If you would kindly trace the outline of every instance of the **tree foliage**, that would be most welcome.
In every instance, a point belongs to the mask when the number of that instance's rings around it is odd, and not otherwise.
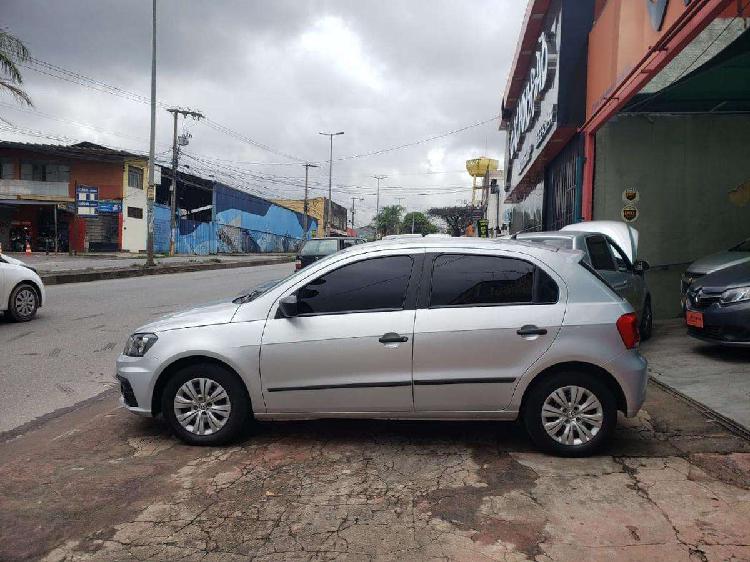
[[[401,233],[412,233],[412,225],[414,228],[413,232],[424,235],[438,232],[437,226],[431,222],[425,214],[421,212],[410,212],[405,215],[401,224]]]
[[[404,208],[399,205],[392,205],[390,206],[383,207],[373,221],[379,235],[384,236],[398,233],[399,228],[401,221],[401,216]]]
[[[449,231],[452,236],[460,236],[464,235],[468,226],[474,222],[477,218],[481,218],[482,212],[480,208],[469,205],[459,206],[433,208],[428,211],[428,215],[444,220],[448,226]]]
[[[29,106],[33,105],[30,97],[22,88],[23,80],[18,65],[29,60],[30,55],[27,49],[20,40],[4,30],[0,29],[0,91],[5,91],[11,94],[18,101]]]

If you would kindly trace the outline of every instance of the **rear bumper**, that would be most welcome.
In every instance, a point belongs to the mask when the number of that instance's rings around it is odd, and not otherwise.
[[[602,367],[615,377],[621,387],[625,400],[625,417],[634,417],[641,408],[645,400],[648,380],[648,367],[647,360],[636,350],[628,350]]]

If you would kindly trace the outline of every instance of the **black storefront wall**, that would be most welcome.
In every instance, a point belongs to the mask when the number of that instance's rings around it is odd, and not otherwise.
[[[545,169],[544,190],[543,221],[544,230],[558,230],[567,225],[581,221],[581,205],[584,156],[582,136],[576,135]]]
[[[506,154],[506,192],[510,192],[509,202],[516,203],[519,212],[513,212],[512,231],[525,230],[539,230],[577,217],[577,211],[571,207],[580,199],[580,184],[574,171],[583,164],[579,159],[579,139],[575,137],[556,155],[551,152],[557,149],[561,137],[568,139],[585,120],[586,79],[588,34],[593,23],[594,0],[563,1],[553,0],[545,16],[544,30],[537,44],[537,51],[542,50],[542,43],[546,41],[549,59],[546,66],[548,73],[546,84],[538,91],[532,105],[530,97],[521,96],[512,113],[502,118],[510,124]],[[521,122],[526,125],[522,130],[513,131],[519,109],[523,112],[524,100],[526,114]],[[555,182],[556,188],[549,196],[544,194],[550,181]],[[536,74],[536,63],[529,72],[527,84],[533,80]],[[543,158],[553,158],[546,167]],[[574,186],[579,193],[569,193]]]

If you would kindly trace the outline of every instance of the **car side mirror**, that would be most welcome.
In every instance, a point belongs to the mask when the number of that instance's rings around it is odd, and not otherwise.
[[[296,295],[290,295],[279,300],[279,309],[283,317],[287,318],[291,318],[296,317],[299,313],[298,304],[298,300]]]
[[[650,267],[649,263],[644,260],[636,260],[633,265],[633,268],[635,272],[641,274],[650,269]]]

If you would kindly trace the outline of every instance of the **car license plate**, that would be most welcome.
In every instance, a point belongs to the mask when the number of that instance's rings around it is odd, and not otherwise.
[[[688,310],[686,313],[686,321],[687,325],[699,328],[703,328],[704,326],[703,317],[703,313]]]

